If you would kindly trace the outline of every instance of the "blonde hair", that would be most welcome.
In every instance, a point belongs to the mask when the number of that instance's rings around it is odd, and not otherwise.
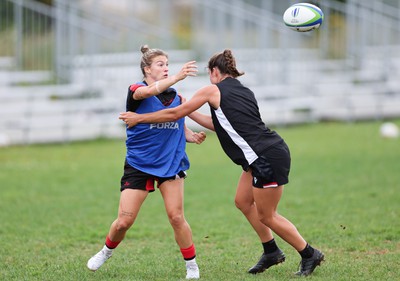
[[[168,54],[162,50],[160,49],[152,49],[147,45],[142,45],[141,48],[142,56],[140,65],[141,69],[143,75],[146,76],[146,74],[144,68],[150,66],[152,63],[155,57],[160,56],[164,56],[167,58],[168,58]]]

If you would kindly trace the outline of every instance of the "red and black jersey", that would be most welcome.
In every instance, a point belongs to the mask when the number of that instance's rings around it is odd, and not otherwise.
[[[135,112],[139,106],[141,104],[142,100],[137,100],[133,99],[133,95],[136,90],[140,87],[147,86],[147,84],[144,80],[142,83],[138,84],[134,84],[129,86],[128,91],[126,106],[126,111],[128,111]],[[172,102],[177,94],[176,90],[172,88],[168,88],[168,89],[161,93],[156,96],[163,104],[165,106],[169,106]]]

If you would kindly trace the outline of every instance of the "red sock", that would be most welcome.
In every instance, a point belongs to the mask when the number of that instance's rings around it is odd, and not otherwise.
[[[109,249],[113,249],[117,247],[121,241],[115,242],[110,240],[109,236],[107,235],[105,244]]]
[[[190,260],[196,257],[196,252],[194,244],[193,243],[190,247],[185,249],[181,248],[180,250],[185,261],[186,260]]]

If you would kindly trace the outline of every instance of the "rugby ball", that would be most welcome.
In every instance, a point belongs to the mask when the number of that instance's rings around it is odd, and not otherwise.
[[[383,138],[398,138],[400,133],[398,126],[394,123],[390,122],[384,122],[380,127],[380,133]]]
[[[318,7],[312,4],[306,3],[298,3],[289,7],[285,12],[283,16],[283,20],[286,26],[287,26],[293,30],[300,32],[305,32],[313,30],[319,28],[323,21],[324,17],[322,10]]]

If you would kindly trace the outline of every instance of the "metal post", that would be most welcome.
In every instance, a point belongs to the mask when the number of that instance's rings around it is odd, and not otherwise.
[[[270,42],[269,38],[270,38],[272,34],[273,33],[269,34],[269,30],[266,30],[266,25],[259,23],[258,26],[259,47],[260,48],[265,49],[269,47]],[[262,11],[261,15],[263,19],[268,17],[269,13],[272,13],[273,9],[273,1],[262,1],[261,5]]]
[[[330,33],[330,10],[328,6],[324,6],[327,8],[325,9],[321,7],[324,14],[324,22],[322,23],[323,27],[322,25],[323,30],[320,34],[319,40],[321,48],[321,52],[322,58],[328,58],[329,54],[330,42],[329,44],[331,34]]]
[[[191,7],[192,11],[191,10],[192,15],[191,20],[191,44],[190,48],[195,51],[196,55],[200,55],[200,52],[201,48],[199,48],[197,41],[197,37],[199,36],[202,29],[201,28],[201,11],[203,10],[197,2],[194,2]]]
[[[244,32],[243,31],[245,22],[242,18],[236,17],[233,21],[233,30],[234,38],[244,38],[245,36]],[[243,4],[242,0],[233,0],[232,2],[232,6],[236,7],[240,10],[244,9],[242,8]],[[234,40],[234,47],[237,48],[243,48],[244,46],[243,41],[245,40]]]
[[[71,83],[72,75],[73,61],[75,56],[77,52],[78,46],[77,47],[78,38],[76,32],[77,28],[73,25],[73,22],[79,20],[79,17],[77,15],[77,4],[75,0],[73,1],[74,5],[70,6],[68,10],[68,18],[67,22],[68,24],[67,28],[68,32],[68,43],[67,41],[68,47],[68,62],[66,74],[66,80]]]
[[[203,58],[207,58],[211,52],[211,50],[215,47],[210,43],[212,43],[216,40],[212,40],[215,38],[212,38],[213,34],[213,19],[212,15],[213,9],[209,8],[209,5],[204,5],[203,21],[204,25],[204,29],[201,40],[201,44],[203,44],[203,48],[202,49],[203,51],[202,56]],[[204,0],[205,2],[209,2],[209,0]],[[206,43],[203,42],[208,42]]]
[[[56,0],[54,1],[55,13],[54,19],[55,27],[55,36],[54,41],[55,39],[54,46],[55,46],[54,53],[54,64],[55,76],[57,84],[61,84],[63,75],[62,70],[62,61],[61,63],[62,52],[61,48],[62,48],[62,15],[63,17],[62,10],[60,0]]]
[[[161,0],[160,3],[159,10],[160,26],[164,26],[168,36],[166,36],[167,40],[163,40],[162,44],[162,48],[169,49],[173,46],[172,42],[173,40],[171,30],[173,30],[172,22],[171,18],[174,18],[171,0]]]
[[[17,0],[14,5],[14,13],[16,26],[15,31],[15,51],[16,65],[16,69],[20,70],[22,69],[23,61],[23,0]]]
[[[352,67],[356,67],[357,63],[356,53],[355,49],[356,41],[355,37],[357,33],[355,29],[356,27],[356,17],[357,17],[356,13],[357,11],[354,0],[348,0],[346,12],[347,14],[347,30],[346,28],[347,33],[346,37],[347,51],[346,57],[351,66]]]

